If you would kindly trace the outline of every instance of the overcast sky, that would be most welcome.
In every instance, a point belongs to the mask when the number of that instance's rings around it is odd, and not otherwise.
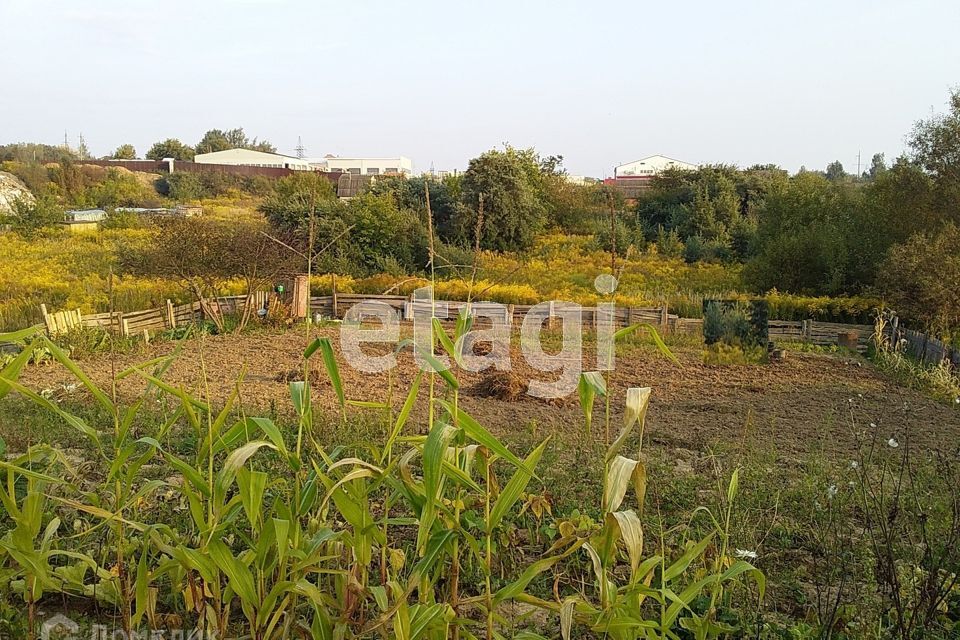
[[[897,156],[914,121],[944,109],[949,89],[960,84],[960,1],[831,2],[534,2],[514,1],[455,2],[244,0],[0,0],[0,142],[34,141],[55,144],[82,133],[93,154],[106,155],[121,143],[132,142],[141,156],[158,138],[175,137],[194,145],[206,129],[241,127],[292,155],[300,135],[309,155],[408,155],[418,170],[464,168],[469,158],[504,142],[563,156],[569,173],[605,176],[618,164],[656,153],[695,163],[777,163],[789,169],[822,168],[835,158],[854,171],[859,150],[866,164],[875,151]]]

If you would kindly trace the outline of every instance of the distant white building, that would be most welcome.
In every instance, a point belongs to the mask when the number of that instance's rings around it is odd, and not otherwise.
[[[195,163],[276,168],[284,168],[294,170],[312,170],[311,165],[304,159],[280,154],[263,152],[246,149],[230,149],[226,150],[197,155],[193,158]]]
[[[413,175],[413,164],[410,159],[402,156],[370,158],[355,157],[349,158],[329,155],[322,158],[305,159],[313,169],[331,172],[339,172],[356,175]]]
[[[661,155],[653,155],[629,163],[617,166],[614,171],[614,178],[653,177],[668,169],[676,169],[693,171],[698,169],[697,165],[677,160]]]

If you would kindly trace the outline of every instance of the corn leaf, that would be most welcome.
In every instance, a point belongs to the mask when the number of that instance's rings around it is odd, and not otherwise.
[[[525,466],[518,468],[500,493],[490,513],[490,517],[487,526],[488,532],[491,532],[498,527],[500,523],[506,515],[514,506],[526,488],[533,475],[526,469],[535,469],[549,440],[548,438],[532,451],[525,460]]]
[[[638,323],[618,330],[614,334],[614,341],[620,340],[641,328],[644,328],[648,330],[653,341],[660,353],[676,364],[680,363],[665,343],[654,325],[649,323]]]
[[[534,470],[521,460],[471,416],[458,407],[454,410],[452,404],[442,400],[436,400],[440,405],[444,407],[455,422],[456,426],[463,430],[469,438],[501,457],[507,460],[517,467],[522,468],[532,475],[536,477]]]
[[[332,345],[328,337],[316,338],[307,348],[304,353],[304,358],[308,359],[318,350],[320,350],[323,362],[342,409],[344,409],[346,401],[343,387],[338,365],[334,353]]]

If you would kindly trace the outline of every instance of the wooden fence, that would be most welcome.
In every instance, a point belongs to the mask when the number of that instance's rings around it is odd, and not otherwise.
[[[47,332],[51,335],[59,335],[79,327],[97,327],[117,333],[123,336],[148,336],[152,332],[162,331],[203,321],[205,310],[218,309],[221,314],[242,313],[247,304],[253,304],[255,309],[268,308],[272,292],[256,292],[248,301],[247,296],[228,296],[206,301],[202,305],[199,301],[175,306],[169,299],[162,308],[151,309],[129,312],[111,312],[82,315],[79,310],[73,310],[48,313],[45,305],[40,306]]]
[[[48,334],[57,335],[79,326],[104,328],[125,336],[142,335],[202,321],[206,312],[199,301],[175,306],[168,300],[163,308],[123,313],[118,312],[83,315],[77,310],[49,313],[43,304],[41,309]],[[309,315],[337,319],[343,318],[351,307],[363,301],[374,301],[391,306],[400,321],[409,321],[421,314],[429,315],[435,306],[440,310],[445,307],[448,320],[454,319],[467,303],[462,301],[435,301],[415,300],[410,296],[334,293],[330,296],[309,297]],[[839,345],[846,335],[855,336],[858,351],[865,352],[871,341],[874,330],[873,325],[832,323],[810,319],[798,321],[769,320],[769,340],[801,342],[822,346]],[[702,333],[703,320],[677,317],[662,306],[649,308],[614,308],[614,326],[619,327],[645,322],[657,326],[661,332],[696,335]],[[891,342],[900,343],[908,354],[926,363],[950,362],[954,367],[960,368],[960,351],[922,333],[899,327],[894,323],[888,329]],[[246,296],[228,296],[205,302],[208,307],[217,306],[221,313],[242,313],[247,304],[253,304],[256,309],[268,309],[274,294],[270,292],[256,292],[248,302]],[[535,307],[531,305],[497,304],[473,302],[472,307],[482,314],[503,313],[505,322],[520,323]],[[599,314],[595,308],[583,307],[581,311],[581,320],[585,326],[596,326]],[[542,321],[560,315],[551,302],[546,307],[536,306]]]
[[[872,325],[831,323],[810,319],[798,321],[770,320],[768,324],[769,340],[774,340],[803,342],[820,346],[839,345],[840,335],[855,332],[859,351],[865,351],[870,343],[875,329]]]
[[[956,369],[960,369],[960,348],[954,348],[944,344],[941,340],[916,331],[900,328],[892,339],[901,341],[905,352],[912,357],[923,362],[936,364],[947,361]]]

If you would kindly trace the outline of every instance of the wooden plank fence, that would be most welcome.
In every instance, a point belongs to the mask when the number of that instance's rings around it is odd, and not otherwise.
[[[164,307],[130,312],[97,313],[84,315],[77,310],[48,313],[45,305],[40,305],[45,326],[49,335],[59,335],[79,327],[96,327],[117,333],[123,336],[142,335],[146,332],[162,331],[203,321],[204,315],[203,305],[198,301],[175,306],[171,301],[167,300]],[[222,313],[242,313],[248,301],[246,296],[226,296],[205,302],[208,309],[216,308]],[[271,298],[272,292],[257,292],[252,296],[250,301],[256,309],[266,308]]]
[[[76,327],[99,327],[126,336],[161,331],[201,321],[205,314],[200,301],[175,306],[169,299],[162,308],[130,312],[103,313],[83,315],[77,309],[48,313],[45,305],[40,306],[48,333],[52,335],[62,334]],[[846,334],[855,334],[858,351],[863,352],[868,348],[874,332],[873,325],[832,323],[809,319],[796,321],[784,320],[769,320],[769,340],[802,342],[822,346],[838,345]],[[418,314],[429,314],[435,304],[424,300],[415,300],[408,296],[339,293],[334,290],[333,295],[309,298],[309,310],[312,317],[341,319],[352,306],[364,301],[376,301],[387,305],[395,311],[399,320],[411,321]],[[646,308],[614,308],[614,326],[621,327],[643,322],[657,326],[662,333],[702,334],[703,319],[679,318],[662,306]],[[960,350],[920,332],[902,328],[893,323],[889,328],[891,341],[896,343],[902,340],[906,353],[926,363],[950,362],[953,367],[960,369]],[[506,304],[472,302],[472,308],[484,315],[504,313],[503,320],[519,324],[531,312],[540,314],[542,321],[559,316],[552,303],[533,312],[534,305]],[[253,295],[249,301],[246,296],[227,296],[204,302],[208,308],[218,308],[221,313],[241,313],[249,302],[257,309],[268,309],[275,293],[262,291]],[[467,302],[438,300],[434,303],[439,307],[446,305],[448,320],[453,321]],[[585,326],[596,326],[599,314],[596,309],[584,307],[581,311],[581,319]]]
[[[768,321],[769,339],[774,340],[803,342],[821,346],[828,346],[840,344],[841,335],[851,333],[856,335],[858,351],[864,352],[868,347],[874,332],[874,325],[831,323],[810,319],[798,321],[772,320]]]
[[[941,340],[929,336],[923,333],[900,327],[894,336],[894,340],[902,340],[902,346],[907,354],[925,363],[937,364],[947,361],[954,369],[960,369],[960,348],[954,348],[944,344]]]

